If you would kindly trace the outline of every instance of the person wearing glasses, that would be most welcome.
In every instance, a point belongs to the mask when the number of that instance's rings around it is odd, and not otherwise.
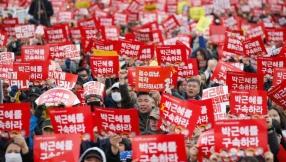
[[[89,81],[93,81],[92,76],[91,78],[90,73],[88,69],[84,67],[79,67],[81,68],[78,68],[76,72],[79,77],[81,77],[82,81],[83,79],[83,84],[89,82]]]

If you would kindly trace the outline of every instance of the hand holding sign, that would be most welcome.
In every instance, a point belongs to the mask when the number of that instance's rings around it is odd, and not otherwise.
[[[20,146],[23,154],[25,154],[29,152],[29,149],[23,136],[21,135],[16,135],[14,138],[14,140],[15,144],[16,144]]]

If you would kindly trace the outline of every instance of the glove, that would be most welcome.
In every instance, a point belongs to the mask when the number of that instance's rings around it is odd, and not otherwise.
[[[34,116],[39,119],[42,115],[44,110],[46,110],[46,108],[45,104],[43,104],[38,106],[37,106]]]
[[[16,93],[19,89],[18,89],[17,85],[13,85],[13,86],[8,87],[9,96],[13,98],[15,97]]]

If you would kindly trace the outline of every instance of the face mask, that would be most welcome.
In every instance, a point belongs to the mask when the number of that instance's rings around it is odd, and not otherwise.
[[[116,102],[120,102],[121,100],[121,94],[119,92],[115,92],[111,94],[112,99]]]
[[[7,153],[9,154],[5,154],[5,158],[6,162],[22,162],[22,158],[20,153]]]
[[[100,101],[94,101],[87,103],[87,105],[94,106],[102,107],[101,106],[101,105]]]
[[[12,43],[12,47],[15,48],[16,48],[16,43],[14,43],[16,42]]]

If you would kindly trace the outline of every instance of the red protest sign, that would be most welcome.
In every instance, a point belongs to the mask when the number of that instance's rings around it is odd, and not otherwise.
[[[273,79],[272,81],[272,85],[275,86],[279,85],[283,80],[286,80],[286,68],[275,68],[274,71]]]
[[[253,55],[262,56],[266,54],[267,54],[267,52],[263,42],[261,36],[257,37],[256,37],[243,41],[243,44],[244,54],[247,56]]]
[[[186,46],[184,45],[161,45],[156,47],[156,52],[159,66],[160,65],[168,64],[173,64],[186,65],[186,59],[187,61],[186,54]]]
[[[260,39],[262,35],[263,37],[265,29],[264,23],[258,23],[258,24],[250,26],[251,27],[247,29],[246,32],[246,37],[251,39],[252,38],[259,37]]]
[[[128,72],[128,84],[132,86],[135,86],[136,78],[136,68],[132,67],[129,67],[127,68]]]
[[[220,153],[222,159],[228,160],[232,159],[234,161],[238,160],[240,157],[251,156],[263,156],[264,152],[268,151],[267,146],[268,148],[267,136],[266,119],[246,119],[244,120],[228,120],[216,122],[214,130],[215,140],[215,152]]]
[[[64,88],[70,90],[74,87],[78,78],[78,75],[73,74],[64,72],[52,71],[49,72],[49,77],[53,77],[51,78],[55,79],[55,83],[57,87]]]
[[[144,47],[143,45],[142,52],[138,54],[138,60],[142,60],[143,61],[147,60],[148,61],[154,58],[155,50],[155,46],[153,45],[145,45]]]
[[[180,135],[173,134],[171,135],[153,135],[137,136],[132,138],[132,149],[133,155],[132,153],[132,158],[137,159],[140,161],[159,161],[159,159],[162,159],[162,161],[186,161],[187,157],[186,156],[184,136]]]
[[[17,25],[16,27],[15,25],[15,29],[16,37],[17,39],[21,39],[34,37],[35,27],[35,25]]]
[[[51,89],[42,94],[36,101],[37,105],[45,104],[47,107],[52,106],[56,106],[61,103],[65,104],[67,107],[71,107],[74,105],[79,104],[79,101],[77,97],[72,91],[62,88],[54,88],[52,89]]]
[[[15,59],[14,53],[12,52],[1,52],[0,55],[0,64],[7,64],[5,65],[13,64],[13,63]]]
[[[198,149],[199,151],[197,156],[199,161],[209,160],[210,156],[214,153],[214,143],[215,145],[214,130],[212,129],[202,133],[199,137],[198,142],[197,140]]]
[[[137,57],[140,52],[141,54],[142,49],[144,45],[144,43],[143,42],[139,42],[130,40],[119,40],[116,45],[116,48],[115,48],[119,55],[125,55],[129,57]]]
[[[88,82],[83,85],[84,91],[84,96],[86,96],[92,94],[103,96],[105,87],[105,85],[99,82],[93,81],[89,82]]]
[[[139,128],[138,113],[137,109],[109,109],[95,108],[95,117],[97,120],[96,125],[99,131],[99,133],[105,137],[109,137],[110,135],[118,133],[121,136],[127,138],[133,137],[140,134]]]
[[[272,89],[268,92],[268,96],[272,101],[281,106],[284,107],[286,106],[286,80],[282,81],[279,85],[277,85]]]
[[[226,27],[213,25],[210,25],[210,28],[209,33],[211,42],[215,44],[223,43],[225,39],[225,35]]]
[[[286,34],[285,29],[281,28],[282,29],[270,29],[266,28],[265,31],[265,38],[266,42],[270,44],[271,43],[275,43],[284,42],[282,41],[286,40]]]
[[[211,129],[213,129],[214,125],[214,112],[212,99],[208,99],[206,100],[189,100],[186,102],[192,103],[196,105],[201,107],[201,112],[199,117],[197,123],[196,123],[198,127],[199,127],[202,132],[207,131]]]
[[[114,18],[114,23],[117,24],[126,24],[130,18],[129,14],[128,13],[120,12],[114,12],[113,16]],[[136,13],[135,14],[136,16]]]
[[[80,134],[69,134],[68,136],[64,134],[55,134],[51,135],[38,135],[34,137],[34,160],[38,162],[51,162],[61,156],[65,156],[64,160],[72,162],[77,162],[78,160],[80,149],[80,142],[81,144],[80,138]]]
[[[112,78],[114,78],[118,76],[119,66],[119,60],[118,56],[98,56],[94,57],[90,57],[90,65],[92,72],[92,73],[95,78],[99,75],[109,76]]]
[[[8,73],[7,78],[8,76],[7,80],[8,78],[10,85],[17,85],[19,89],[23,90],[27,90],[29,89],[30,75],[27,75],[27,73],[21,71],[17,71],[16,66],[15,67],[16,63],[16,61],[13,65],[13,71],[9,72]]]
[[[184,66],[180,66],[176,67],[178,68],[178,76],[184,78],[190,78],[194,76],[197,76],[198,74],[198,70],[197,59],[188,59],[186,62],[188,63]]]
[[[97,20],[98,25],[101,26],[110,26],[114,25],[114,18],[112,17],[99,17]]]
[[[93,28],[97,28],[96,21],[93,17],[91,18],[80,20],[76,23],[78,23],[78,27],[86,27]]]
[[[227,72],[230,71],[238,72],[242,72],[242,70],[240,70],[240,69],[225,62],[219,61],[218,64],[217,64],[215,69],[211,78],[211,80],[217,83],[219,83],[223,85],[225,85],[226,77]]]
[[[6,33],[2,30],[0,30],[0,48],[2,46],[6,46],[7,41],[8,37]]]
[[[243,46],[242,42],[244,41],[244,37],[243,36],[239,36],[236,34],[230,32],[226,32],[225,35],[225,39],[224,44],[223,51],[233,53],[239,55],[243,55],[244,53]]]
[[[62,42],[60,43],[50,44],[49,48],[50,58],[53,59],[59,58],[60,59],[64,59],[69,58],[73,60],[76,59],[80,59],[80,51],[78,51],[75,44],[72,44],[72,42]]]
[[[74,20],[74,11],[61,11],[57,13],[57,20],[60,22],[69,22],[73,20]]]
[[[22,60],[25,61],[46,61],[48,59],[49,55],[49,46],[47,45],[34,45],[32,46],[22,46],[21,48],[21,52]]]
[[[230,108],[231,114],[234,114],[236,118],[243,119],[248,119],[255,118],[253,119],[262,118],[262,115],[266,115],[267,113],[267,92],[263,90],[241,90],[233,91],[235,90],[231,91],[230,92]]]
[[[7,65],[0,65],[0,78],[4,79],[2,80],[8,79],[8,72],[12,72],[13,70],[13,65],[11,64]]]
[[[254,73],[236,72],[230,71],[226,74],[227,76],[226,83],[228,86],[228,90],[264,90],[264,75],[260,73]]]
[[[169,83],[167,82],[171,76],[172,71],[171,67],[164,67],[156,66],[158,67],[151,66],[145,67],[136,67],[136,78],[135,87],[137,91],[143,91],[148,92],[151,90],[156,90],[161,91],[165,90],[166,86],[170,87],[169,86]]]
[[[214,87],[206,89],[203,90],[203,92],[202,99],[204,100],[208,99],[212,99],[213,104],[214,116],[215,117],[214,119],[215,121],[220,120],[222,120],[226,118],[226,105],[229,105],[228,87],[226,86],[217,86],[219,87]]]
[[[129,5],[126,10],[127,12],[132,13],[138,13],[140,11],[141,7],[140,1],[139,3],[137,0],[133,0]]]
[[[29,77],[31,81],[37,81],[42,82],[42,81],[47,79],[48,77],[48,70],[49,62],[45,61],[39,61],[35,62],[15,62],[14,65],[14,70],[20,72],[27,74],[25,75],[29,74]]]
[[[48,27],[44,29],[45,37],[47,39],[48,43],[57,42],[63,42],[68,41],[68,38],[65,26],[61,25],[63,26]]]
[[[119,27],[117,26],[104,26],[101,31],[102,37],[103,39],[114,40],[118,40],[118,39],[120,35]]]
[[[87,46],[85,50],[85,53],[89,52],[87,51],[93,52],[94,49],[108,51],[114,51],[115,49],[116,43],[115,41],[107,40],[91,39],[90,39]]]
[[[80,105],[83,106],[85,106],[86,105],[85,100],[84,93],[84,89],[82,88],[78,88],[77,91],[77,96],[80,101]]]
[[[269,74],[271,79],[272,79],[274,68],[281,68],[286,67],[286,58],[284,57],[258,57],[257,60],[257,73],[261,73],[265,75]]]
[[[57,134],[72,134],[77,133],[81,134],[81,139],[84,141],[89,141],[94,139],[94,134],[93,130],[94,126],[92,122],[92,114],[89,106],[81,106],[83,107],[79,107],[61,108],[62,109],[56,108],[52,108],[48,109],[48,113],[50,117],[54,132]]]
[[[158,124],[162,130],[167,131],[169,131],[169,128],[170,124],[176,124],[175,131],[178,134],[183,134],[188,137],[192,137],[192,133],[194,130],[200,114],[201,114],[201,107],[190,102],[184,101],[172,96],[165,94],[163,94],[160,101],[160,120]]]
[[[99,37],[98,33],[99,35],[99,30],[98,32],[97,28],[89,27],[81,27],[80,30],[81,30],[81,34],[82,38],[85,38],[87,40],[93,39],[97,39]]]
[[[6,33],[8,37],[15,37],[16,36],[15,27],[17,25],[2,25],[2,28],[1,29]]]
[[[3,138],[13,138],[15,135],[20,134],[24,137],[29,137],[30,133],[30,129],[29,131],[30,125],[30,103],[24,103],[16,104],[7,103],[3,104],[0,104],[0,118],[1,122],[0,131]]]
[[[180,27],[180,25],[178,21],[174,15],[170,15],[167,19],[163,20],[161,24],[162,24],[162,26],[167,32],[175,29],[179,27]]]
[[[82,36],[81,37],[81,32],[80,28],[72,28],[70,29],[71,37],[73,40],[80,40]]]
[[[17,25],[18,23],[18,18],[3,18],[2,21],[2,25]]]

